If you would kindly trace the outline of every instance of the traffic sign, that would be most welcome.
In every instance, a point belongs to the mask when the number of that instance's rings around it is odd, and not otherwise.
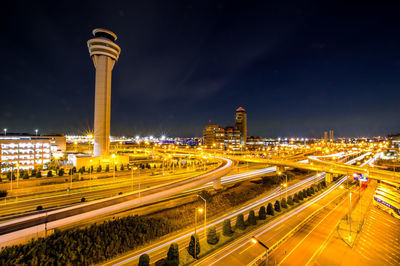
[[[358,180],[356,181],[360,180],[365,182],[368,181],[368,178],[362,174],[360,173],[355,173],[353,174],[354,180]]]

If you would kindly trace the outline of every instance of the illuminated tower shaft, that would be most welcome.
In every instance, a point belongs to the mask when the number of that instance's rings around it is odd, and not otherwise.
[[[109,155],[109,146],[111,106],[111,81],[112,71],[116,61],[118,60],[120,52],[120,47],[114,41],[118,38],[113,32],[103,29],[96,29],[92,31],[95,38],[89,40],[88,43],[89,52],[96,69],[95,88],[95,102],[94,125],[94,156],[105,156]]]

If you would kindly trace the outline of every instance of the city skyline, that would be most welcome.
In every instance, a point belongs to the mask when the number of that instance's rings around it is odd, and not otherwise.
[[[4,36],[11,42],[2,43],[2,48],[10,52],[5,55],[6,64],[2,65],[1,78],[4,90],[1,121],[3,126],[14,132],[31,132],[38,127],[44,133],[78,133],[92,129],[94,102],[93,96],[94,70],[82,40],[90,38],[90,31],[96,27],[106,27],[118,32],[120,44],[126,51],[113,78],[113,96],[111,127],[111,135],[142,135],[201,136],[203,125],[209,121],[228,124],[231,119],[230,110],[242,105],[252,115],[247,124],[253,135],[270,137],[289,136],[321,137],[324,131],[333,129],[336,136],[363,136],[386,135],[400,131],[396,115],[400,108],[395,99],[399,97],[398,62],[398,38],[396,32],[399,21],[394,12],[396,6],[366,4],[361,7],[339,3],[329,6],[318,5],[313,2],[299,3],[290,7],[274,4],[275,15],[265,5],[243,6],[222,1],[215,4],[173,4],[112,6],[107,10],[112,16],[102,16],[104,2],[95,7],[97,15],[82,16],[93,6],[83,4],[78,11],[71,5],[62,10],[48,6],[7,6],[8,15],[2,18],[6,24]],[[24,34],[25,26],[29,21],[30,30]],[[77,21],[66,19],[73,14]],[[157,20],[152,23],[146,14]]]

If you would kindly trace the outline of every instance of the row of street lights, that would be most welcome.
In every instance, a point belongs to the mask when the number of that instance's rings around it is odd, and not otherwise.
[[[4,132],[5,137],[7,133],[7,128],[4,128],[3,130]],[[38,129],[35,129],[35,133],[37,137],[38,134]]]

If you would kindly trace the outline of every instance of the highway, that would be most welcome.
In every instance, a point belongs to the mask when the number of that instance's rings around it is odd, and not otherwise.
[[[144,248],[124,255],[106,263],[106,265],[121,265],[125,264],[136,265],[139,257],[143,253],[147,253],[150,255],[152,262],[154,262],[165,257],[170,244],[176,241],[182,249],[186,248],[190,235],[194,233],[194,228],[190,228],[179,234],[169,237],[165,240],[159,241]],[[244,205],[230,211],[223,215],[213,219],[208,220],[207,227],[214,225],[217,227],[217,231],[221,229],[221,224],[225,219],[230,218],[234,223],[233,219],[240,213],[247,212],[252,209],[256,210],[261,206],[280,198],[281,192],[278,187],[270,192],[250,202],[245,203]],[[288,195],[293,194],[303,189],[308,187],[313,183],[323,179],[324,175],[319,176],[314,175],[306,179],[297,183],[293,184],[288,187]],[[204,227],[200,225],[197,231],[201,240],[204,236]]]
[[[5,222],[0,225],[0,232],[4,232],[0,237],[0,244],[2,246],[17,242],[21,238],[26,239],[27,236],[32,236],[40,234],[47,230],[51,230],[81,220],[87,219],[101,215],[135,207],[141,205],[151,203],[159,200],[202,185],[222,176],[229,172],[233,166],[232,161],[224,158],[218,158],[224,162],[219,168],[202,175],[186,180],[164,184],[158,187],[143,190],[141,199],[134,193],[113,197],[109,199],[95,201],[61,209],[24,217]]]
[[[319,195],[294,209],[263,226],[237,239],[227,246],[207,256],[193,265],[245,265],[254,263],[256,258],[261,254],[265,253],[265,249],[258,244],[254,244],[250,242],[251,237],[255,236],[268,246],[271,247],[279,241],[303,221],[304,221],[311,217],[321,209],[328,205],[333,201],[342,196],[344,191],[337,188],[347,179],[343,177],[340,181],[334,184],[328,189]]]

